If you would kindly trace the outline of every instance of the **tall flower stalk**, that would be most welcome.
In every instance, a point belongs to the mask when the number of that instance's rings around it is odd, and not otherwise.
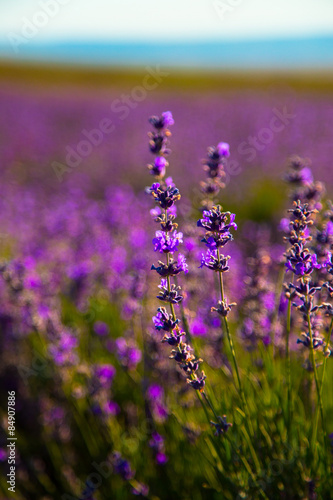
[[[286,272],[294,269],[292,282],[286,285],[286,297],[288,301],[285,345],[286,355],[287,389],[288,393],[287,400],[287,415],[288,413],[287,425],[288,441],[290,441],[290,430],[293,410],[292,395],[291,367],[290,352],[290,341],[293,299],[297,296],[294,285],[295,278],[301,279],[302,274],[309,276],[315,267],[317,271],[325,266],[315,265],[315,260],[313,260],[313,266],[308,273],[305,268],[310,257],[307,249],[304,254],[305,261],[297,260],[307,244],[312,241],[311,228],[313,225],[313,214],[317,213],[317,209],[321,209],[321,200],[324,190],[323,185],[319,182],[314,182],[312,173],[308,161],[297,156],[293,156],[290,161],[288,170],[284,178],[292,188],[291,193],[291,198],[298,209],[293,208],[288,211],[290,217],[281,220],[281,228],[286,229],[287,235],[284,239],[289,245],[285,254],[286,260]],[[300,206],[306,207],[307,212],[302,214]],[[315,293],[320,293],[320,287],[315,290]],[[311,258],[316,259],[316,251]]]
[[[206,232],[204,237],[201,241],[206,245],[207,249],[206,253],[202,254],[201,267],[206,267],[212,271],[218,273],[220,299],[216,307],[212,307],[212,311],[216,312],[220,315],[228,341],[236,376],[238,389],[241,399],[244,413],[246,416],[246,427],[248,428],[250,435],[254,436],[254,432],[244,391],[240,375],[233,339],[231,334],[227,317],[235,303],[229,303],[225,295],[224,288],[223,274],[229,270],[229,255],[226,256],[220,252],[233,238],[230,230],[237,230],[237,226],[235,222],[235,215],[228,212],[223,212],[220,205],[214,205],[213,199],[224,186],[223,179],[225,175],[224,170],[224,162],[230,155],[228,144],[221,142],[215,147],[209,147],[208,152],[207,159],[204,164],[204,169],[207,173],[207,179],[201,185],[206,197],[203,203],[204,209],[202,218],[198,220],[197,226],[203,228]]]
[[[192,354],[192,349],[189,344],[183,341],[185,333],[180,327],[180,321],[177,317],[176,308],[182,301],[181,288],[170,280],[182,272],[187,273],[188,269],[184,256],[179,253],[176,261],[175,255],[178,251],[178,246],[182,242],[183,234],[177,231],[175,203],[180,199],[180,194],[170,177],[164,178],[168,164],[164,157],[169,153],[167,145],[170,134],[168,127],[174,123],[170,112],[166,112],[160,117],[153,117],[149,120],[155,130],[149,134],[150,140],[150,151],[156,156],[154,162],[148,166],[151,173],[155,176],[157,181],[147,190],[153,197],[158,207],[153,213],[155,220],[160,226],[153,241],[155,251],[166,255],[166,261],[159,260],[157,265],[153,264],[151,269],[156,271],[161,278],[160,291],[157,298],[161,301],[169,304],[170,312],[164,307],[159,307],[153,319],[156,330],[164,332],[163,343],[167,343],[173,348],[170,356],[186,374],[187,382],[192,388],[196,390],[208,421],[214,427],[214,436],[224,436],[232,424],[228,423],[225,415],[219,417],[205,390],[205,384],[206,376],[203,370],[200,377],[197,373],[202,360]],[[220,253],[220,248],[233,238],[229,229],[238,229],[234,221],[235,216],[229,212],[224,213],[219,206],[213,206],[210,211],[205,210],[203,219],[199,220],[198,225],[206,229],[206,236],[203,240],[209,249],[202,259],[201,267],[205,266],[219,273],[221,297],[217,308],[213,308],[223,317],[228,339],[234,362],[240,392],[244,408],[248,409],[240,377],[233,343],[226,316],[234,304],[228,304],[224,294],[222,273],[229,269],[228,264],[229,256],[225,257]],[[216,153],[212,148],[211,153],[212,158],[210,170],[215,170],[210,180],[206,185],[209,195],[216,193],[221,186],[221,158],[229,155],[229,146],[225,143],[221,143],[218,147]],[[255,483],[261,496],[266,500],[267,497],[257,481],[246,460],[239,451],[235,450],[244,464],[246,463],[252,479]],[[252,458],[258,473],[260,472],[260,464],[250,439],[247,438]],[[208,409],[213,413],[216,422],[209,420]],[[246,418],[248,428],[254,433],[249,418]],[[219,445],[215,444],[216,452],[220,455]]]
[[[178,252],[178,246],[183,240],[183,234],[177,230],[175,203],[180,199],[180,194],[170,177],[164,178],[168,164],[166,157],[169,153],[168,144],[168,138],[171,134],[168,127],[174,123],[171,112],[164,112],[161,117],[153,117],[149,120],[155,130],[149,134],[150,140],[149,144],[150,150],[155,156],[154,162],[148,166],[151,173],[155,176],[156,180],[148,190],[154,199],[157,207],[154,211],[155,222],[160,225],[160,229],[156,233],[153,243],[155,252],[165,255],[165,260],[159,260],[157,265],[153,264],[151,269],[156,271],[161,278],[160,289],[157,299],[169,305],[170,312],[163,306],[158,308],[153,320],[156,330],[164,332],[162,342],[168,344],[173,348],[169,357],[175,360],[186,376],[187,382],[192,388],[204,394],[206,376],[203,370],[199,376],[198,371],[202,360],[193,355],[191,346],[182,340],[186,333],[180,328],[180,321],[177,317],[176,308],[182,301],[181,287],[171,281],[182,272],[187,273],[188,269],[185,257]],[[225,424],[223,430],[227,430],[229,424]],[[174,257],[178,253],[177,259]]]
[[[317,316],[319,311],[328,307],[329,304],[320,303],[315,299],[323,286],[316,286],[312,276],[314,271],[326,268],[330,262],[331,256],[329,255],[325,262],[319,263],[316,254],[311,252],[307,246],[307,242],[311,241],[311,236],[309,236],[309,229],[313,224],[314,213],[316,215],[317,210],[309,208],[309,205],[298,200],[289,211],[291,215],[290,228],[290,233],[287,239],[291,245],[286,252],[286,266],[287,270],[292,272],[297,279],[297,283],[289,282],[288,289],[289,301],[296,300],[291,304],[301,313],[305,332],[301,333],[301,338],[296,341],[309,349],[309,370],[313,372],[315,386],[317,397],[317,407],[321,417],[325,450],[325,463],[327,463],[327,436],[323,406],[321,385],[319,381],[315,352],[321,347],[325,349],[325,343],[319,332],[322,323]],[[315,418],[315,424],[313,430],[312,442],[313,454],[315,454],[315,445],[317,438],[317,418]]]

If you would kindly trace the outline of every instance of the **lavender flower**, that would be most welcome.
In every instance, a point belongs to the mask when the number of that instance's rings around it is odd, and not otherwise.
[[[201,265],[199,266],[200,268],[205,267],[214,271],[219,272],[226,272],[230,269],[228,263],[229,258],[230,260],[230,256],[218,256],[217,249],[213,250],[207,249],[209,250],[205,253],[207,254],[202,254]]]
[[[168,265],[161,261],[158,261],[159,266],[155,268],[155,265],[152,265],[151,269],[156,271],[161,277],[174,276],[179,275],[182,271],[186,274],[188,271],[188,267],[186,262],[186,258],[181,254],[178,254],[178,259],[175,263],[171,257],[169,260],[169,265]]]
[[[175,329],[179,322],[179,319],[173,320],[172,314],[168,314],[165,308],[161,307],[157,309],[157,314],[153,318],[154,325],[157,330],[163,330],[167,332],[171,332]]]
[[[164,130],[168,128],[166,127],[173,125],[174,123],[173,117],[171,112],[169,111],[165,111],[167,112],[163,112],[161,117],[153,116],[149,119],[149,121],[153,126],[155,129],[160,130]]]
[[[122,365],[130,370],[135,369],[138,364],[141,360],[142,354],[133,340],[127,341],[124,337],[120,337],[116,339],[116,346],[117,356],[119,360]]]
[[[164,438],[156,431],[152,433],[151,441],[150,439],[149,444],[149,445],[152,449],[154,451],[156,463],[160,465],[164,465],[168,460],[168,458],[165,453],[165,451]]]
[[[115,473],[120,475],[124,481],[128,481],[134,477],[135,473],[131,468],[130,464],[127,460],[123,458],[119,452],[113,452],[111,460],[114,470]]]
[[[206,267],[211,270],[218,272],[222,278],[222,273],[223,273],[229,270],[228,262],[230,256],[221,255],[219,249],[225,246],[230,241],[233,239],[230,229],[237,229],[237,226],[234,221],[235,219],[235,215],[228,212],[222,212],[220,206],[213,206],[211,210],[203,210],[203,218],[198,220],[197,226],[206,229],[206,235],[201,241],[206,244],[209,250],[206,254],[202,256],[200,267]],[[217,308],[213,307],[212,310],[218,312],[222,317],[226,317],[230,311],[234,303],[228,305],[223,295],[220,302],[219,300]]]
[[[159,155],[149,170],[159,179],[146,191],[152,195],[158,205],[159,211],[154,211],[155,222],[160,224],[162,230],[156,231],[156,235],[153,240],[154,250],[166,255],[166,262],[159,261],[158,266],[152,265],[151,269],[156,271],[161,277],[160,291],[157,298],[170,304],[170,314],[162,307],[158,308],[157,313],[153,320],[156,330],[165,332],[162,342],[174,347],[171,353],[170,358],[175,360],[186,374],[188,383],[196,390],[203,392],[206,377],[203,373],[199,379],[195,373],[198,369],[201,361],[195,358],[189,345],[184,342],[182,338],[184,334],[180,329],[179,320],[176,316],[174,305],[178,305],[184,299],[180,293],[181,287],[171,282],[171,278],[176,276],[182,272],[187,273],[188,269],[185,257],[180,253],[176,261],[172,256],[177,252],[179,244],[183,242],[183,234],[176,231],[178,225],[174,222],[175,218],[174,204],[180,199],[180,194],[170,177],[164,180],[166,162]],[[160,117],[151,117],[150,122],[157,132],[149,134],[150,140],[150,149],[153,154],[166,154],[166,138],[169,134],[167,130],[168,126],[173,124],[173,119],[171,113],[167,112]],[[227,156],[227,149],[225,145],[220,145],[221,155]]]
[[[102,336],[107,336],[109,332],[109,328],[107,324],[101,321],[97,321],[94,325],[94,330],[97,335]]]
[[[168,253],[172,254],[178,251],[178,245],[183,242],[183,233],[174,231],[175,233],[171,234],[161,231],[156,231],[156,236],[153,240],[154,247],[154,251],[157,251],[161,253]]]
[[[162,209],[168,209],[172,207],[176,201],[180,200],[180,195],[179,190],[175,187],[168,185],[162,186],[158,183],[154,183],[149,189],[150,194],[151,193],[155,200]]]
[[[168,163],[166,159],[162,156],[159,156],[155,158],[154,164],[148,166],[149,169],[151,174],[156,176],[157,177],[163,177],[165,174]]]
[[[102,365],[98,365],[95,369],[95,373],[97,378],[99,382],[102,387],[110,387],[116,372],[115,368],[112,365],[108,364],[104,364]]]
[[[297,344],[301,343],[302,344],[307,348],[309,348],[311,344],[311,338],[309,332],[301,334],[303,338],[301,339],[297,339]],[[317,349],[318,347],[323,345],[324,343],[323,339],[314,332],[313,331],[312,337],[312,341],[313,349]]]
[[[207,180],[202,182],[201,183],[201,190],[206,196],[202,203],[204,207],[211,208],[211,198],[217,195],[220,189],[226,185],[222,181],[225,176],[224,167],[226,158],[230,157],[229,144],[221,142],[215,147],[209,147],[207,153],[207,159],[203,160],[205,170],[207,174]]]
[[[218,423],[211,421],[211,425],[215,427],[215,436],[217,436],[222,435],[228,431],[229,427],[233,426],[232,425],[231,423],[227,423],[227,420],[226,415],[223,415],[223,417],[218,416]]]
[[[179,292],[181,289],[181,287],[174,284],[169,285],[168,281],[164,279],[162,279],[160,284],[159,287],[161,290],[157,298],[162,301],[167,302],[171,304],[176,304],[180,303],[183,299],[183,297]]]

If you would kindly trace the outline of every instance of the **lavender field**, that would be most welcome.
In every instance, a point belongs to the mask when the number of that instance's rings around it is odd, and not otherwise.
[[[151,500],[332,499],[333,441],[332,341],[333,315],[333,205],[332,134],[333,104],[332,93],[298,89],[277,83],[269,88],[177,89],[166,86],[145,93],[114,87],[93,91],[63,85],[58,91],[3,84],[0,88],[0,176],[2,191],[0,202],[0,392],[1,402],[0,447],[0,498],[23,500],[88,500],[146,498]],[[15,436],[15,494],[10,481],[11,437]]]

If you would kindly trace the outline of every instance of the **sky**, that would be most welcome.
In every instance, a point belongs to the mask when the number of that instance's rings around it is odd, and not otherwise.
[[[28,23],[39,24],[38,29],[34,28],[32,39],[39,42],[76,39],[81,40],[119,40],[176,41],[180,40],[239,39],[277,37],[292,37],[333,34],[333,0],[169,0],[165,2],[161,0],[0,0],[0,43],[8,43],[8,36],[22,35]]]

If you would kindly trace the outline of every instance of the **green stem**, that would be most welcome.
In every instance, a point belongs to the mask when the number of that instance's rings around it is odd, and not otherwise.
[[[318,374],[315,360],[315,356],[313,342],[313,336],[311,324],[310,312],[307,310],[307,321],[309,330],[310,342],[310,354],[311,362],[313,369],[315,383],[320,414],[322,423],[324,443],[324,451],[325,469],[327,466],[327,436],[324,415],[322,398],[321,391],[319,383]],[[314,428],[312,441],[313,451],[314,456],[315,454],[315,448],[317,437],[317,429],[315,424]],[[306,294],[306,302],[308,303],[309,298]]]
[[[170,302],[170,307],[172,315],[174,321],[176,320],[176,316],[174,307],[173,303]],[[167,276],[168,291],[170,294],[171,289],[170,276]],[[170,262],[170,256],[168,252],[167,254],[167,266],[169,266]]]
[[[327,361],[329,355],[325,355],[324,359],[322,376],[321,380],[320,389],[320,394],[322,400],[324,382],[325,380]],[[333,326],[333,318],[332,318],[327,334],[327,336],[325,340],[325,350],[330,347],[329,346],[330,340],[332,334]],[[314,435],[317,435],[317,432],[319,420],[320,409],[317,406],[316,418],[315,422]],[[326,448],[327,443],[325,442],[325,450]],[[327,436],[324,436],[325,441]]]
[[[218,419],[218,416],[213,406],[205,392],[202,392],[202,396],[203,396],[207,403],[214,415],[215,419],[219,420]]]
[[[286,362],[287,384],[287,439],[289,445],[290,443],[290,432],[292,417],[291,386],[291,363],[290,356],[289,341],[291,329],[291,298],[289,298],[288,301],[287,319],[286,334]]]
[[[228,321],[226,316],[223,318],[228,341],[232,357],[236,375],[240,397],[241,397],[243,408],[243,410],[246,416],[246,421],[249,428],[249,433],[254,437],[254,431],[250,417],[249,412],[248,406],[240,376],[239,371],[233,340],[230,331]],[[219,270],[220,293],[223,304],[225,300],[224,297],[223,273]],[[218,262],[220,262],[220,253],[218,249],[217,252]]]
[[[333,316],[328,330],[327,336],[325,340],[325,350],[330,348],[329,347],[330,339],[332,334],[333,326]],[[323,390],[323,386],[325,377],[327,361],[329,355],[325,355],[323,366],[323,371],[322,375],[320,391],[322,397]]]
[[[257,485],[257,481],[255,475],[251,469],[250,465],[243,454],[238,452],[232,441],[231,441],[226,433],[223,436],[229,443],[242,462],[247,471],[251,477],[255,485]],[[202,395],[208,405],[213,413],[216,419],[218,420],[218,416],[211,402],[205,392],[203,392]],[[205,412],[207,419],[210,425],[209,417],[205,406],[203,402],[198,393],[197,393],[200,401]],[[260,467],[252,445],[249,447],[253,449],[252,458],[256,457],[254,461],[256,464],[258,470],[258,466],[260,472]],[[268,500],[268,498],[262,489],[259,486],[259,491],[264,499]],[[216,449],[215,442],[214,443],[215,450]]]

